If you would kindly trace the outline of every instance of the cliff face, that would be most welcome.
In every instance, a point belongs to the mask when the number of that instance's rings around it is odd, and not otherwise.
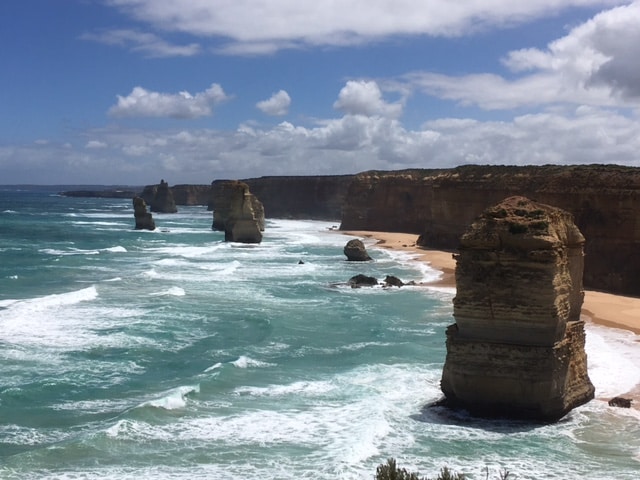
[[[242,180],[263,203],[266,214],[269,218],[292,218],[326,220],[339,220],[342,216],[342,209],[349,185],[354,176],[352,175],[334,176],[269,176]]]
[[[589,166],[551,166],[529,167],[501,166],[466,166],[453,169],[431,170],[412,170],[396,172],[365,172],[356,176],[348,190],[342,219],[341,230],[371,230],[412,232],[420,235],[419,244],[433,248],[456,249],[461,236],[467,227],[485,208],[513,195],[521,195],[568,211],[573,214],[576,224],[586,237],[584,282],[587,287],[625,294],[640,295],[640,249],[640,169],[628,167],[593,165]]]
[[[161,180],[160,184],[145,186],[140,196],[143,198],[150,208],[151,212],[170,213],[176,213],[177,211],[176,203],[174,199],[172,191],[167,182]]]
[[[172,186],[171,188],[176,205],[185,205],[189,206],[198,205],[208,205],[211,193],[211,185],[208,184],[204,185],[180,184]]]
[[[454,302],[455,324],[447,330],[447,356],[441,385],[448,401],[476,411],[543,419],[558,419],[573,408],[593,398],[594,388],[588,377],[584,340],[584,323],[579,319],[583,296],[582,282],[584,238],[567,212],[520,197],[511,197],[484,212],[461,238],[456,270],[457,293]]]

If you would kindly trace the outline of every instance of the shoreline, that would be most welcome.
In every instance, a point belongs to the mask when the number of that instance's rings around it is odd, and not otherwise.
[[[637,337],[638,346],[640,349],[640,298],[630,297],[585,289],[585,294],[581,314],[582,320],[609,328],[621,329],[633,332]],[[428,286],[438,286],[455,288],[455,271],[456,263],[454,257],[455,252],[424,248],[416,245],[417,235],[404,233],[368,231],[340,231],[346,235],[364,238],[376,241],[376,247],[405,251],[416,255],[416,260],[423,262],[442,273],[441,277],[434,281],[422,284]],[[630,391],[619,395],[633,400],[632,408],[640,409],[640,383]]]

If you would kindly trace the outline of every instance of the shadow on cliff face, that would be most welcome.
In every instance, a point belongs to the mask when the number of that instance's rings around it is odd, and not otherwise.
[[[437,401],[423,406],[418,414],[410,415],[410,418],[416,421],[424,423],[468,427],[503,434],[526,432],[554,423],[559,424],[570,422],[570,414],[565,416],[559,420],[554,422],[550,421],[519,419],[507,418],[507,416],[493,415],[482,416],[471,414],[468,410],[460,408],[448,406],[442,401]]]

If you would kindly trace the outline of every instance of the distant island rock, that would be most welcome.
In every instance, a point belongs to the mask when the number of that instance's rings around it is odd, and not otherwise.
[[[461,238],[456,263],[456,295],[453,301],[455,323],[446,330],[447,355],[440,385],[449,405],[462,407],[474,413],[545,420],[557,420],[574,408],[594,398],[594,388],[587,373],[584,324],[580,317],[584,293],[582,285],[584,238],[568,212],[521,197],[511,197],[485,211],[468,229]]]

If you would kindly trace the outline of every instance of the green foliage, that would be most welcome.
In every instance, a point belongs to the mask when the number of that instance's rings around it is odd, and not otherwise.
[[[389,458],[386,464],[382,464],[377,467],[376,472],[375,480],[430,480],[426,477],[420,477],[417,473],[409,472],[406,469],[397,467],[395,459]],[[435,480],[464,480],[464,475],[458,474],[451,471],[446,467],[443,467],[439,475]]]

